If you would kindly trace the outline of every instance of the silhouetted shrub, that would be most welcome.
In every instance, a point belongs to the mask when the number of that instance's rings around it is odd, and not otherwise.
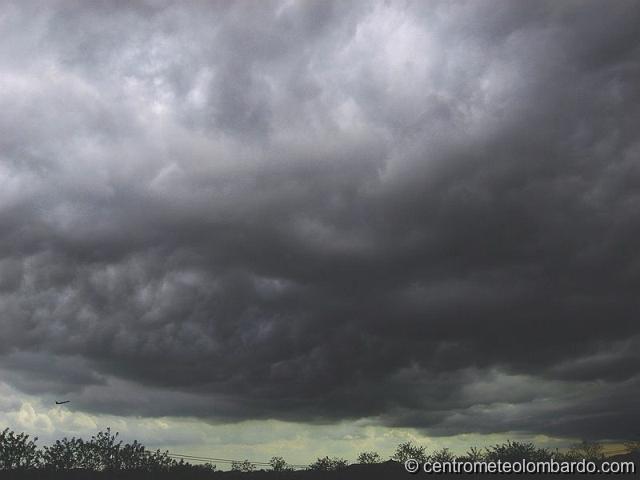
[[[216,465],[209,462],[205,463],[196,465],[189,465],[196,471],[209,472],[213,472],[218,470]]]
[[[195,464],[187,463],[182,459],[179,461],[172,461],[172,465],[170,466],[169,471],[173,474],[179,475],[182,474],[191,474],[208,473],[217,471],[217,466],[213,464],[209,463],[199,464]],[[176,476],[176,478],[181,478],[180,476]]]

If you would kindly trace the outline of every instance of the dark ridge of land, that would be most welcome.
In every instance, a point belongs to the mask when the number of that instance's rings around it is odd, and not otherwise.
[[[200,471],[142,472],[133,471],[119,472],[98,472],[79,470],[53,472],[41,471],[0,471],[0,480],[140,480],[204,480],[208,479],[233,480],[319,480],[323,479],[336,480],[389,480],[417,478],[463,479],[465,478],[474,479],[498,477],[506,479],[530,479],[543,478],[551,480],[566,478],[585,479],[609,479],[616,478],[625,479],[640,478],[640,457],[636,454],[626,454],[608,458],[607,461],[633,461],[636,466],[636,474],[487,474],[428,474],[421,472],[414,474],[407,473],[402,464],[392,461],[369,465],[354,464],[340,471],[298,471],[278,472],[268,471],[238,472],[229,471],[207,472]]]

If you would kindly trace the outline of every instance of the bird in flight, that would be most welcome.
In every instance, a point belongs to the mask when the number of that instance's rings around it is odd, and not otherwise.
[[[60,405],[65,404],[71,402],[68,400],[64,401],[55,401],[56,406],[57,405]]]

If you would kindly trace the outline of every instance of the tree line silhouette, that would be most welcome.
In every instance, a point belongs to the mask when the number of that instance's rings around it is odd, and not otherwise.
[[[99,473],[118,472],[162,474],[169,473],[172,477],[197,478],[213,473],[229,474],[219,471],[213,463],[193,464],[183,459],[177,459],[167,451],[149,450],[135,439],[132,443],[125,443],[109,428],[99,432],[88,440],[74,437],[57,440],[51,445],[38,448],[37,439],[23,433],[17,433],[7,428],[0,433],[0,471],[23,472],[46,472],[55,473],[70,472]],[[522,460],[547,461],[553,458],[557,461],[578,461],[584,459],[601,463],[605,458],[604,447],[599,443],[582,442],[563,452],[540,448],[531,443],[514,441],[509,441],[482,449],[472,446],[464,455],[457,455],[445,448],[428,453],[424,446],[409,441],[400,444],[386,463],[377,451],[364,451],[357,456],[356,465],[367,466],[402,464],[409,458],[422,462],[429,461],[518,461]],[[319,458],[305,468],[310,472],[339,472],[351,467],[345,458],[325,456]],[[268,462],[258,462],[260,469],[285,475],[295,472],[294,466],[287,463],[283,457],[276,456]],[[259,466],[248,460],[231,461],[231,472],[240,473],[255,472]],[[640,442],[626,443],[626,451],[635,457],[640,453]]]

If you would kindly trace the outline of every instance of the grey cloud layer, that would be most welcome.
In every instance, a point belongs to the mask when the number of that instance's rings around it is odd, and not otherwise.
[[[5,5],[0,24],[0,118],[0,368],[6,381],[30,394],[73,394],[77,408],[118,414],[193,415],[209,419],[280,418],[313,422],[373,416],[384,424],[423,427],[436,434],[517,430],[586,437],[631,438],[640,419],[631,402],[640,392],[638,305],[640,223],[638,219],[640,92],[639,7],[637,3],[491,2],[424,3],[242,2],[220,4],[140,2],[118,8],[69,2]]]

